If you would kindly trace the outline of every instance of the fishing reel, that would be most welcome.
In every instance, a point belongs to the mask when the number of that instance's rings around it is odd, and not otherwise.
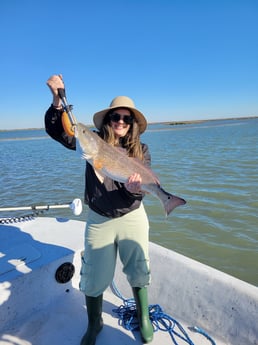
[[[61,120],[63,128],[67,135],[72,136],[76,135],[75,134],[74,127],[75,129],[75,124],[72,124],[70,120],[70,118],[67,112],[65,111],[64,111],[61,116]],[[72,105],[69,105],[70,110],[72,109]]]
[[[77,123],[75,118],[73,114],[72,115],[72,110],[73,106],[68,104],[66,97],[65,90],[66,89],[59,88],[58,90],[58,94],[62,102],[64,108],[64,112],[62,113],[61,122],[62,120],[62,125],[67,135],[72,136],[76,135],[75,134],[75,127]]]

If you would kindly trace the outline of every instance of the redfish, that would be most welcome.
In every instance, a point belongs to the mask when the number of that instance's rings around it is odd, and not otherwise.
[[[178,206],[186,204],[185,200],[167,192],[162,188],[158,179],[151,169],[147,167],[138,159],[127,156],[124,151],[108,144],[94,132],[88,129],[85,125],[78,123],[75,127],[75,135],[77,142],[77,150],[78,148],[78,143],[82,152],[82,158],[86,159],[94,168],[99,174],[107,176],[116,181],[123,183],[127,182],[129,177],[133,174],[136,173],[140,174],[142,181],[141,188],[142,190],[150,193],[159,199],[164,208],[166,216],[169,215],[172,210]]]

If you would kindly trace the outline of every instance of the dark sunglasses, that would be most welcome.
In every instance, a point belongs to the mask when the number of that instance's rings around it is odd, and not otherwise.
[[[121,115],[117,113],[113,113],[109,115],[111,121],[115,122],[119,122],[122,119],[125,124],[132,124],[134,120],[134,117],[131,115]]]

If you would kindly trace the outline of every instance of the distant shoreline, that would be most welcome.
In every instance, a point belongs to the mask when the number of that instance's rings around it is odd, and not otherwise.
[[[176,121],[169,121],[153,122],[149,122],[147,123],[151,125],[154,124],[162,124],[174,126],[180,125],[193,124],[203,123],[212,121],[235,120],[242,120],[253,119],[258,118],[258,116],[245,116],[247,117],[243,117],[223,118],[208,119],[196,120]],[[0,132],[21,131],[28,130],[44,130],[44,128],[23,128],[21,129],[0,129]],[[93,127],[95,126],[89,124],[86,126]]]
[[[195,124],[214,121],[235,120],[245,120],[258,118],[258,116],[245,116],[247,117],[242,117],[224,118],[207,119],[197,120],[193,120],[179,121],[175,121],[157,122],[150,122],[147,124],[160,124],[175,125]]]

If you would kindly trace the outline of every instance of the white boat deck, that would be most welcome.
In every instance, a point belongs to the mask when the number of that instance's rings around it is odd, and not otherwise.
[[[11,329],[5,331],[0,337],[0,345],[44,345],[48,344],[55,345],[73,345],[80,344],[80,340],[84,333],[87,324],[86,311],[83,305],[83,299],[79,291],[77,296],[69,296],[65,296],[45,310],[33,313],[21,323],[12,325]],[[104,327],[97,339],[96,345],[111,345],[118,344],[123,345],[142,344],[140,337],[139,332],[135,331],[128,331],[118,324],[118,320],[113,313],[112,309],[120,305],[120,300],[116,298],[110,293],[106,293],[105,296],[103,317],[104,321]],[[158,330],[154,334],[154,338],[151,344],[155,345],[174,344],[168,332]],[[193,343],[202,345],[211,344],[204,336],[191,332],[187,328],[187,324],[183,324]],[[222,345],[227,344],[216,339],[216,345]],[[176,338],[179,345],[187,343],[184,341]]]
[[[79,345],[87,326],[87,318],[83,295],[78,289],[81,251],[83,244],[84,225],[82,222],[58,220],[51,218],[38,218],[32,221],[8,225],[0,225],[0,345]],[[188,329],[194,326],[200,327],[210,335],[217,345],[258,345],[258,288],[156,245],[150,244],[152,275],[152,282],[149,288],[149,304],[159,304],[166,313],[178,321],[184,328],[194,345],[212,344],[206,337]],[[96,345],[119,345],[142,344],[139,332],[126,330],[120,323],[113,310],[123,303],[109,287],[104,295],[103,313],[104,327],[97,339]],[[62,285],[55,280],[56,269],[65,262],[72,262],[76,269],[72,280]],[[132,298],[131,290],[121,270],[119,261],[114,281],[124,298]],[[169,333],[159,330],[154,333],[153,345],[163,345],[174,344]],[[176,336],[177,345],[188,344]]]

